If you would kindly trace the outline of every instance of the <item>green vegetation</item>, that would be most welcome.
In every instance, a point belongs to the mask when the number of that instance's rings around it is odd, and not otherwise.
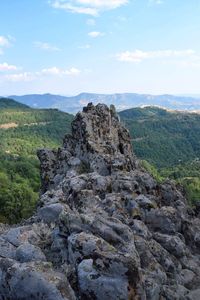
[[[130,132],[135,153],[142,160],[142,165],[159,181],[169,178],[175,180],[185,188],[186,194],[190,203],[194,205],[196,201],[200,201],[200,125],[200,114],[195,113],[191,113],[171,111],[155,107],[146,107],[144,108],[135,108],[124,111],[120,113],[121,118],[128,128]]]
[[[14,100],[6,98],[0,98],[0,109],[5,108],[28,108],[28,106],[24,104],[22,104]]]
[[[0,99],[0,222],[16,223],[30,216],[35,208],[37,201],[40,184],[39,167],[39,163],[36,154],[36,150],[40,148],[56,148],[61,145],[64,135],[70,131],[70,126],[73,116],[55,109],[32,109],[24,105],[10,99]],[[194,205],[200,198],[200,115],[196,114],[172,112],[162,109],[154,107],[147,107],[145,108],[136,108],[124,111],[120,113],[121,118],[130,131],[135,153],[141,160],[142,166],[155,177],[155,179],[161,182],[169,178],[184,186],[186,194],[191,205]],[[87,167],[83,165],[83,169]]]
[[[161,175],[154,165],[150,164],[149,162],[145,160],[141,160],[140,163],[141,167],[142,167],[149,173],[160,183],[161,183],[165,180],[166,176],[165,175]]]
[[[179,184],[180,184],[184,187],[188,201],[192,206],[196,204],[195,203],[200,201],[200,162],[199,160],[195,160],[190,162],[189,162],[177,165],[177,166],[172,167],[168,168],[164,168],[160,170],[160,174],[162,178],[166,178],[166,177],[174,180]]]
[[[53,109],[32,109],[9,99],[0,99],[0,222],[4,222],[15,223],[31,215],[35,207],[37,201],[40,184],[39,167],[39,163],[36,156],[36,150],[40,148],[56,148],[61,145],[64,136],[66,132],[70,132],[70,126],[73,116],[63,112]]]
[[[162,109],[154,107],[147,107],[145,108],[136,108],[124,111],[120,113],[121,118],[128,128],[133,139],[134,151],[139,158],[146,160],[153,164],[159,168],[173,166],[193,160],[200,157],[200,114],[184,113],[172,112]]]
[[[30,216],[34,209],[38,198],[38,193],[40,185],[40,180],[38,172],[39,168],[39,164],[37,160],[32,158],[24,157],[17,157],[10,155],[6,155],[1,152],[0,167],[0,222],[5,222],[14,223],[18,222],[22,219]]]

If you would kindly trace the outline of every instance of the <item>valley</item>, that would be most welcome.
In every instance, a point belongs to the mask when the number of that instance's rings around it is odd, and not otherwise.
[[[60,144],[65,134],[71,130],[71,122],[75,116],[55,109],[39,109],[31,108],[14,100],[8,99],[0,99],[0,151],[1,155],[0,162],[0,203],[1,207],[0,216],[0,220],[4,222],[15,223],[32,214],[37,202],[40,185],[39,164],[36,154],[37,149],[44,148],[57,148]],[[132,144],[136,155],[141,161],[142,166],[152,174],[157,180],[161,182],[168,178],[175,181],[184,187],[189,202],[193,206],[200,198],[200,115],[194,113],[173,111],[151,106],[142,108],[133,108],[119,112],[120,120],[130,131]]]

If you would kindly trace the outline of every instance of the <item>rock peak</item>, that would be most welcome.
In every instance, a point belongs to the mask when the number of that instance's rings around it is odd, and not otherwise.
[[[120,121],[113,104],[110,108],[104,104],[99,104],[95,106],[90,102],[86,107],[84,107],[82,112],[77,113],[72,123],[72,133],[65,136],[63,143],[63,147],[55,151],[44,149],[38,151],[38,156],[41,162],[42,191],[47,190],[50,185],[58,182],[58,178],[62,178],[71,167],[71,164],[77,164],[77,169],[86,169],[91,172],[96,172],[101,175],[106,176],[118,171],[132,171],[136,166],[136,159],[133,153],[129,132],[120,122]]]
[[[129,131],[121,124],[114,105],[108,106],[104,104],[93,105],[91,102],[85,107],[84,107],[82,112],[77,113],[72,123],[72,133],[65,136],[63,143],[63,147],[55,151],[44,149],[38,151],[38,156],[41,162],[42,191],[46,191],[48,187],[58,183],[58,178],[62,178],[71,167],[72,162],[77,164],[77,169],[85,169],[89,172],[96,172],[101,175],[106,176],[118,171],[130,171],[136,168],[136,159],[133,153]]]
[[[86,107],[83,108],[83,112],[78,113],[72,123],[72,135],[66,135],[64,142],[64,148],[89,165],[92,171],[97,171],[99,174],[106,175],[117,169],[126,170],[130,170],[134,168],[135,164],[135,159],[133,155],[130,136],[128,130],[120,124],[119,118],[113,105],[109,108],[104,104],[99,104],[95,106],[90,102]]]
[[[0,237],[0,300],[6,299],[15,300],[25,299],[42,300],[117,300],[155,300],[200,299],[200,214],[187,206],[187,201],[175,185],[169,182],[158,184],[153,177],[137,166],[132,150],[129,133],[120,123],[114,107],[101,104],[95,106],[91,103],[77,114],[72,124],[72,134],[65,137],[63,147],[55,151],[45,149],[38,151],[41,165],[42,188],[37,211],[33,217],[21,226],[4,229]]]

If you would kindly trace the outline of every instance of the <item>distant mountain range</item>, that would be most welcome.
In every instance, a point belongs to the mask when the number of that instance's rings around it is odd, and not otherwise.
[[[185,96],[161,95],[136,94],[134,93],[110,94],[102,94],[82,93],[76,96],[69,96],[71,97],[49,94],[35,94],[19,96],[12,95],[11,98],[22,103],[34,108],[57,108],[63,111],[70,113],[75,113],[80,110],[89,102],[93,102],[95,104],[100,102],[104,103],[108,105],[113,104],[116,106],[117,110],[124,110],[129,108],[147,106],[152,105],[162,107],[169,109],[178,110],[186,110],[193,111],[200,110],[200,98]]]

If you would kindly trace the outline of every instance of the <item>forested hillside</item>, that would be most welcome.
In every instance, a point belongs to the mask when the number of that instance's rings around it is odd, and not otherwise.
[[[5,98],[1,98],[0,96],[0,109],[3,108],[28,108],[28,106],[24,104],[18,102],[12,99]]]
[[[190,202],[193,204],[200,199],[200,114],[194,113],[171,111],[155,107],[147,107],[143,108],[135,108],[124,111],[119,115],[130,131],[132,137],[132,141],[136,155],[142,160],[145,167],[151,172],[160,180],[167,178],[173,179],[185,187],[186,193]]]
[[[66,113],[51,109],[32,109],[9,99],[0,99],[0,221],[15,223],[29,216],[32,212],[35,206],[37,200],[40,183],[39,172],[39,163],[36,154],[36,150],[43,147],[56,148],[61,144],[62,139],[66,132],[70,132],[70,126],[73,116]]]
[[[73,116],[55,109],[33,109],[10,99],[0,99],[0,221],[14,223],[31,215],[37,201],[40,184],[39,169],[39,164],[36,154],[36,150],[40,148],[56,148],[61,145],[63,137],[66,133],[70,131],[70,126]],[[144,108],[136,108],[120,112],[121,121],[127,126],[130,131],[135,154],[142,160],[142,165],[156,177],[160,181],[170,178],[184,186],[189,200],[194,205],[200,198],[200,115],[188,113],[181,113],[173,111],[169,111],[155,107],[148,107]]]
[[[124,111],[120,113],[121,118],[129,129],[131,134],[135,152],[138,157],[145,159],[154,164],[159,168],[172,166],[190,161],[200,157],[200,114],[188,113],[182,113],[174,111],[168,111],[160,108],[152,107],[148,107],[144,108],[137,108]]]

